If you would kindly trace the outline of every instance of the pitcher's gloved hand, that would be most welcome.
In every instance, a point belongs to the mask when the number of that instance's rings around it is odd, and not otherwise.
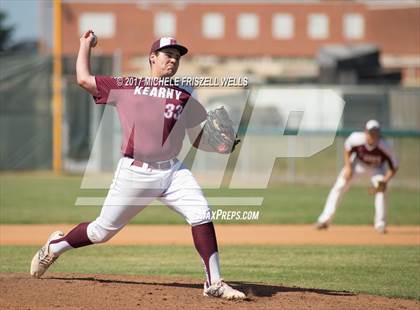
[[[203,129],[203,135],[204,141],[219,153],[225,154],[232,153],[236,145],[241,141],[237,137],[233,128],[233,123],[228,114],[225,108],[223,106],[216,109],[208,112],[207,119]]]

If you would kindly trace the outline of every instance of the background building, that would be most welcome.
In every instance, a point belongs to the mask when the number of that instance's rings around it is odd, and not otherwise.
[[[259,77],[282,76],[314,76],[317,71],[317,65],[313,61],[321,47],[331,44],[341,44],[350,45],[364,43],[374,43],[381,51],[381,61],[385,68],[402,68],[404,84],[420,83],[420,4],[415,1],[295,1],[195,1],[105,1],[101,3],[93,1],[63,0],[63,52],[67,55],[74,55],[78,48],[78,38],[83,31],[90,28],[94,29],[101,42],[95,52],[109,55],[116,54],[122,57],[122,72],[143,73],[149,68],[142,58],[147,57],[151,42],[160,36],[173,36],[190,48],[190,52],[185,62],[193,65],[182,68],[189,73],[193,70],[198,73],[219,74],[219,70],[227,70],[240,73],[252,73]],[[215,64],[223,64],[222,68],[215,67]]]

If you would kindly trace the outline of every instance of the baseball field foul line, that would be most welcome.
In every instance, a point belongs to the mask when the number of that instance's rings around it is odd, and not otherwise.
[[[246,244],[261,245],[420,245],[420,226],[390,226],[388,234],[379,234],[370,226],[342,226],[336,225],[331,227],[326,231],[316,231],[312,225],[216,225],[216,231],[220,244],[229,245],[242,245]],[[190,227],[185,225],[129,225],[107,243],[115,245],[167,245],[171,244],[182,245],[191,245]],[[45,243],[45,236],[57,229],[67,232],[75,225],[63,224],[55,224],[51,225],[0,225],[0,245],[39,245]]]

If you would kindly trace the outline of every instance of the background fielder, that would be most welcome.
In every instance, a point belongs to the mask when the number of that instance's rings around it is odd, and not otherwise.
[[[106,76],[91,76],[90,71],[90,49],[98,43],[92,31],[88,31],[80,38],[80,47],[76,67],[78,84],[94,96],[95,102],[99,104],[111,104],[116,106],[123,133],[122,152],[123,156],[120,160],[111,186],[99,216],[95,221],[79,224],[66,235],[59,231],[52,234],[46,243],[35,255],[31,264],[31,276],[41,277],[51,264],[64,252],[71,249],[107,241],[117,233],[137,214],[157,198],[166,204],[172,209],[183,216],[192,227],[192,233],[195,246],[203,261],[206,273],[206,281],[204,285],[204,295],[229,299],[242,299],[246,296],[241,292],[232,288],[221,279],[217,242],[213,224],[211,220],[211,212],[199,186],[190,171],[176,159],[187,131],[192,144],[196,147],[208,151],[214,151],[209,145],[201,142],[201,130],[200,123],[206,119],[207,114],[204,108],[182,88],[156,85],[147,85],[143,82],[132,84],[124,84],[124,79]],[[189,51],[172,38],[161,38],[152,44],[149,59],[152,77],[171,77],[177,72],[180,57]]]
[[[326,229],[331,222],[342,197],[349,187],[353,179],[363,174],[367,174],[371,179],[372,184],[374,188],[375,200],[375,210],[374,225],[375,229],[382,233],[386,233],[387,217],[387,210],[385,193],[387,184],[397,171],[397,161],[391,147],[381,138],[379,121],[371,120],[366,123],[364,132],[354,132],[346,139],[344,147],[344,160],[345,164],[328,196],[323,212],[319,217],[316,225],[318,229]]]

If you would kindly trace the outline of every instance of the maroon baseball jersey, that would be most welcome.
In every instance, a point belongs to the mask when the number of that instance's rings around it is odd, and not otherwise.
[[[205,120],[207,114],[203,106],[184,89],[174,86],[158,86],[148,85],[144,81],[134,78],[129,78],[102,76],[95,76],[98,92],[94,99],[97,104],[111,104],[116,106],[123,134],[122,145],[122,153],[126,156],[132,157],[139,160],[151,162],[162,161],[176,157],[181,149],[185,133],[185,129],[195,127]]]
[[[345,149],[356,155],[354,156],[364,163],[369,166],[375,167],[379,167],[386,162],[391,169],[396,169],[398,164],[392,148],[381,138],[377,146],[371,146],[367,144],[366,135],[364,132],[354,132],[346,139],[345,144]]]

